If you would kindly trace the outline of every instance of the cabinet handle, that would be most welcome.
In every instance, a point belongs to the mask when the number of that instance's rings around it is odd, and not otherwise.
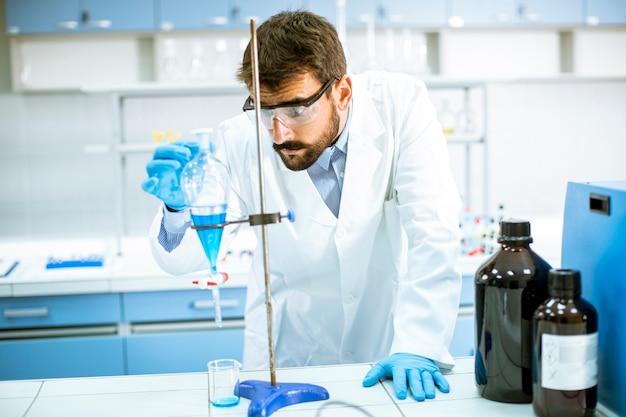
[[[225,16],[216,16],[211,18],[207,18],[206,23],[209,25],[226,25],[228,22],[228,18]]]
[[[214,309],[214,304],[213,300],[197,300],[193,302],[192,307],[199,310],[204,309]],[[239,300],[235,299],[224,299],[220,301],[220,306],[223,308],[233,308],[239,306]]]
[[[112,22],[109,20],[91,20],[87,22],[87,25],[92,28],[95,28],[106,29],[112,26]]]
[[[3,313],[5,318],[11,319],[14,318],[20,318],[43,317],[47,317],[49,313],[48,307],[35,307],[33,308],[6,309],[5,309]]]
[[[60,21],[55,24],[57,28],[61,29],[76,30],[78,26],[78,22],[76,21]]]

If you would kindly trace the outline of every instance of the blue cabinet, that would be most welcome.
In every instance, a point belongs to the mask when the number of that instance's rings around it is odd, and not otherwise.
[[[161,0],[159,3],[158,18],[157,26],[162,30],[182,30],[205,29],[222,29],[232,27],[232,6],[231,2],[223,0]]]
[[[7,31],[11,34],[46,33],[116,31],[151,31],[155,29],[155,13],[153,0],[109,0],[105,2],[100,0],[6,0]]]
[[[120,375],[125,374],[123,341],[121,337],[113,335],[107,336],[97,336],[43,338],[31,339],[0,340],[0,380],[76,377]]]
[[[207,362],[211,360],[228,358],[242,361],[243,353],[243,321],[238,328],[210,328],[199,330],[184,331],[179,329],[145,334],[132,334],[126,338],[126,347],[128,368],[127,374],[141,374],[187,372],[207,372]]]
[[[622,0],[586,0],[586,9],[585,16],[587,24],[592,25],[621,25],[626,24],[626,1]]]
[[[157,26],[163,31],[176,30],[195,30],[218,29],[248,28],[250,19],[254,18],[258,24],[277,12],[288,9],[295,10],[305,6],[304,0],[277,0],[270,2],[261,2],[253,0],[160,0]]]
[[[402,0],[388,0],[384,1],[379,1],[376,5],[376,20],[377,26],[390,27],[429,27],[433,28],[440,27],[445,27],[447,22],[446,3],[442,0],[414,0],[410,1]]]
[[[242,361],[246,288],[222,288],[221,293],[223,328],[214,323],[215,310],[211,291],[191,290],[56,296],[0,298],[0,380],[178,372],[205,371],[207,361],[218,358],[233,358]]]
[[[121,320],[120,306],[120,296],[116,294],[87,294],[81,295],[29,297],[0,298],[0,329],[20,329],[50,327],[110,324],[116,324]]]
[[[116,375],[124,373],[124,362],[123,341],[117,334],[117,324],[121,318],[121,309],[120,296],[116,294],[88,294],[71,296],[8,298],[0,299],[0,380],[16,379],[91,376],[98,375]]]
[[[185,291],[161,291],[130,293],[123,294],[124,316],[124,322],[133,323],[187,321],[192,320],[207,320],[214,319],[215,313],[213,299],[211,291],[195,290],[187,290]],[[220,302],[223,319],[244,318],[246,288],[221,288],[220,293]]]
[[[463,0],[450,0],[449,25],[455,27],[492,27],[517,25],[530,26],[581,26],[584,22],[584,0],[477,0],[470,2]]]
[[[218,327],[214,322],[215,313],[212,292],[199,290],[158,292],[123,293],[124,322],[129,323],[129,334],[126,339],[127,367],[127,374],[175,372],[199,372],[206,371],[206,363],[212,359],[227,358],[242,360],[243,352],[244,317],[246,288],[221,288],[220,295],[223,327]]]

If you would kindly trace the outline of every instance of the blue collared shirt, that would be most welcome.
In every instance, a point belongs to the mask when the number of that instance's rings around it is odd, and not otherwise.
[[[338,217],[347,153],[348,135],[352,112],[352,104],[349,108],[347,123],[335,144],[325,149],[318,159],[307,171],[310,177],[326,204],[336,217]]]

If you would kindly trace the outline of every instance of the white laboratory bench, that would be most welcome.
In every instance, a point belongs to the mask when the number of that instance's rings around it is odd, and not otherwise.
[[[246,417],[250,401],[242,397],[240,404],[230,408],[216,408],[208,402],[208,378],[206,373],[193,373],[58,379],[15,381],[0,382],[0,414],[4,417],[111,417],[210,417],[215,416]],[[329,400],[296,404],[279,409],[272,416],[309,417],[345,417],[370,416],[374,417],[429,416],[506,416],[510,417],[533,416],[532,404],[509,404],[490,401],[480,397],[474,384],[473,357],[456,358],[457,364],[453,370],[445,373],[451,388],[449,394],[443,394],[438,391],[435,399],[418,402],[410,397],[404,400],[396,400],[391,381],[387,380],[368,388],[362,387],[361,381],[371,364],[365,364],[277,369],[277,384],[283,382],[312,383],[326,388],[329,393]],[[241,380],[255,379],[269,381],[269,371],[242,371]],[[603,407],[599,407],[595,414],[600,417],[613,415]]]

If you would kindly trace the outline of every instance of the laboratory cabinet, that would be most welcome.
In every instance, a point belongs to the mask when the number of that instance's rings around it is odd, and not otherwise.
[[[232,287],[221,289],[222,326],[215,323],[215,311],[212,292],[198,289],[74,295],[0,298],[0,380],[177,372],[206,371],[206,362],[211,359],[226,357],[242,360],[245,299],[246,288]]]
[[[470,2],[466,0],[450,0],[448,25],[452,27],[492,27],[521,26],[581,26],[585,24],[584,14],[585,0],[478,0]]]
[[[361,1],[353,0],[345,0],[344,12],[346,28],[362,28],[373,22],[373,27],[445,27],[447,20],[445,0],[415,0],[411,1],[403,0],[365,0]],[[336,25],[338,20],[336,0],[309,0],[306,7],[314,13],[324,16],[332,23]]]
[[[23,34],[40,34],[78,32],[109,32],[132,31],[155,31],[155,0],[110,0],[106,1],[96,0],[5,0],[7,32],[12,35]]]
[[[626,24],[626,1],[622,0],[586,0],[586,23],[591,26],[600,25],[621,25]]]
[[[118,375],[124,372],[123,340],[117,335],[117,324],[121,319],[121,308],[120,297],[115,294],[88,294],[82,295],[0,298],[0,380],[63,377],[72,377],[98,375]]]
[[[269,2],[261,2],[253,0],[160,0],[158,8],[158,28],[163,31],[180,30],[229,29],[248,28],[250,19],[254,19],[258,24],[277,12],[288,9],[295,10],[305,7],[304,0],[276,0]]]
[[[205,370],[207,361],[222,358],[232,358],[241,361],[243,356],[243,335],[246,288],[227,288],[220,290],[220,306],[222,318],[221,324],[215,323],[215,306],[212,290],[194,290],[171,292],[154,291],[150,292],[126,293],[122,295],[125,322],[129,323],[128,336],[126,340],[126,348],[128,364],[128,374],[136,374],[174,372],[195,372]]]

